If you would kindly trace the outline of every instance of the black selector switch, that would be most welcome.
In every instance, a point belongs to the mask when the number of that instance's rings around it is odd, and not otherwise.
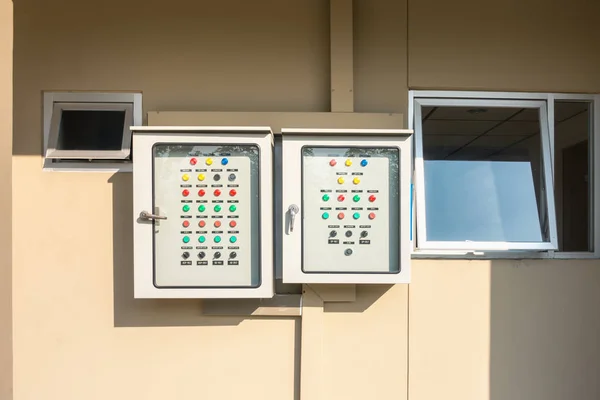
[[[362,231],[361,234],[361,238],[364,238],[368,236],[368,232],[366,231]]]
[[[205,258],[206,255],[205,252],[200,252],[198,255],[199,258],[201,259]]]
[[[333,229],[330,233],[330,237],[335,237],[337,236],[337,232],[334,230]]]
[[[190,253],[189,252],[185,252],[182,254],[182,258],[184,259],[188,259],[190,257]]]
[[[346,230],[345,236],[347,237],[351,237],[353,233],[351,232],[353,231],[348,230],[347,232]]]
[[[214,257],[215,258],[217,259],[221,257],[221,253],[219,252],[215,252]]]
[[[215,174],[214,176],[214,180],[216,181],[220,181],[221,178],[219,174]]]
[[[231,252],[229,257],[231,258],[229,259],[235,259],[237,257],[237,253],[235,252]]]

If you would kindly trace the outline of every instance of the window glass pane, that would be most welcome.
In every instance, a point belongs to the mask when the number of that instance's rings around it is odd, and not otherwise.
[[[536,242],[548,241],[543,193],[543,176],[539,109],[473,107],[422,107],[422,123],[426,203],[427,241],[467,241]]]
[[[591,102],[574,102],[556,101],[555,109],[555,187],[557,210],[557,221],[560,251],[591,251],[590,219],[590,198],[591,190],[589,170],[591,166],[589,140],[591,132]]]
[[[61,120],[58,139],[57,150],[121,150],[123,137],[123,132],[125,120],[125,111],[75,110],[63,110],[61,116]]]

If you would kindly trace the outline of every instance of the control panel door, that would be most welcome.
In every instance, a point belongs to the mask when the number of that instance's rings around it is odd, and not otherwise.
[[[135,226],[136,244],[136,297],[220,297],[224,298],[243,297],[272,297],[271,213],[272,207],[270,141],[265,137],[257,141],[250,137],[209,137],[201,135],[186,135],[158,136],[143,135],[134,137],[135,150],[134,184],[137,219]]]
[[[283,148],[284,168],[284,205],[286,216],[284,226],[284,282],[325,283],[370,283],[401,282],[408,277],[408,262],[401,250],[409,235],[409,220],[402,221],[402,209],[408,217],[409,197],[409,188],[401,185],[403,175],[408,176],[410,158],[409,149],[395,138],[374,140],[369,138],[323,138],[284,134]]]

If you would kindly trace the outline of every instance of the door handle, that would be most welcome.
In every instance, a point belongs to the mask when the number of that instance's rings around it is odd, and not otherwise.
[[[139,216],[140,219],[145,220],[166,220],[167,218],[166,216],[156,215],[146,211],[142,211]]]
[[[299,212],[299,208],[297,205],[293,204],[289,206],[288,211],[290,215],[290,233],[293,232],[294,228],[295,217]]]

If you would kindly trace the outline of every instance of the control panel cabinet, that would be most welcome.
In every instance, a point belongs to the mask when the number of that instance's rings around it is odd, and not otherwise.
[[[272,223],[272,154],[273,136],[269,128],[238,127],[229,128],[219,127],[133,127],[134,237],[135,298],[268,298],[273,296]]]
[[[408,283],[410,279],[410,196],[411,136],[405,130],[346,130],[284,129],[282,142],[283,178],[283,282],[289,283]]]

